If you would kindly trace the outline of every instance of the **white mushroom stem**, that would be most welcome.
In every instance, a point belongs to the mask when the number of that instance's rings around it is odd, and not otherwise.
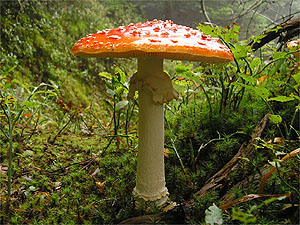
[[[133,97],[136,91],[138,91],[139,113],[139,139],[138,144],[139,148],[137,165],[136,186],[134,189],[133,193],[136,198],[146,201],[155,201],[159,206],[165,203],[169,194],[165,184],[164,155],[164,117],[163,104],[179,96],[173,88],[171,81],[168,75],[163,72],[163,60],[156,58],[146,58],[148,59],[138,58],[138,72],[131,77],[130,86],[129,97]]]

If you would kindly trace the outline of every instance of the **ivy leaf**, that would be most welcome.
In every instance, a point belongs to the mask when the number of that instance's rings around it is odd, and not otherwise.
[[[219,224],[217,225],[223,224],[222,212],[223,211],[214,204],[213,205],[209,207],[209,208],[205,210],[205,223],[210,225]]]

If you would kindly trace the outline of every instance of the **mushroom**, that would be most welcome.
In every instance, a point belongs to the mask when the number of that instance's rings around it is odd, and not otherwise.
[[[164,109],[163,104],[178,98],[178,94],[174,89],[170,78],[163,70],[163,59],[183,60],[205,62],[219,63],[232,61],[233,57],[231,51],[225,46],[220,43],[218,39],[204,34],[200,31],[181,25],[177,25],[170,21],[153,20],[137,24],[131,24],[125,27],[123,26],[117,28],[100,31],[94,34],[90,34],[80,40],[73,46],[72,51],[73,55],[88,57],[123,57],[127,58],[131,57],[138,58],[138,71],[130,78],[129,92],[128,97],[132,99],[138,90],[138,102],[139,106],[138,151],[136,183],[133,193],[138,202],[150,201],[160,205],[164,204],[167,200],[169,194],[165,183],[164,160]]]
[[[296,39],[298,40],[291,41],[286,44],[289,49],[294,48],[298,46],[300,46],[300,39]],[[296,52],[293,53],[293,54],[296,59],[300,59],[300,48],[298,48],[297,47]]]

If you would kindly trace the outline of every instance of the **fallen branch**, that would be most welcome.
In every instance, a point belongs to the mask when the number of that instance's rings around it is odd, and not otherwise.
[[[255,51],[260,48],[266,44],[279,37],[279,38],[278,42],[282,42],[284,43],[288,41],[290,39],[298,35],[299,35],[300,31],[300,16],[299,18],[281,23],[282,24],[277,25],[266,31],[262,34],[264,36],[260,39],[255,41],[253,39],[248,45],[252,47],[253,51]]]

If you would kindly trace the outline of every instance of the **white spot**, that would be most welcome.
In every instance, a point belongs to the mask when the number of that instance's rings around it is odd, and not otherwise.
[[[107,38],[117,40],[121,39],[121,37],[117,35],[110,35],[112,36],[108,36]]]

